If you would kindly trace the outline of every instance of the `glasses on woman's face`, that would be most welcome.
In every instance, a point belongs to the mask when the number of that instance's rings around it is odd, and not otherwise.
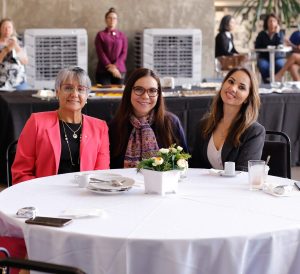
[[[75,89],[80,95],[84,95],[87,94],[88,90],[88,88],[84,86],[81,85],[75,86],[71,84],[64,84],[61,86],[61,90],[66,93],[71,93],[75,92]]]
[[[138,86],[136,86],[132,88],[133,92],[138,96],[142,96],[146,91],[149,97],[156,97],[158,94],[158,89],[156,88],[152,88],[146,89],[142,87]]]

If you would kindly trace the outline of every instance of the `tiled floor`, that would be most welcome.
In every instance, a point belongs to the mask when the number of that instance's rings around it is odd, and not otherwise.
[[[299,181],[300,181],[300,166],[296,166],[298,167],[292,167],[292,179]],[[6,186],[4,184],[0,184],[0,191],[4,189],[5,189]]]

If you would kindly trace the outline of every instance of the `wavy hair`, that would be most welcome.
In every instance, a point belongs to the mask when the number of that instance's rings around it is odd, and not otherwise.
[[[242,105],[239,112],[230,126],[228,135],[228,139],[236,148],[240,143],[240,138],[247,128],[251,125],[257,120],[259,112],[260,104],[260,99],[258,89],[258,85],[257,80],[254,76],[249,70],[245,68],[241,68],[237,67],[229,71],[223,80],[222,85],[219,92],[214,98],[209,112],[204,119],[204,124],[202,134],[203,138],[208,138],[213,132],[223,117],[223,102],[221,96],[221,91],[224,84],[230,76],[236,72],[240,71],[245,72],[248,76],[250,80],[249,94],[247,99]]]
[[[112,121],[112,124],[116,125],[116,132],[117,136],[123,136],[128,130],[128,126],[130,123],[130,117],[134,112],[133,105],[132,107],[131,100],[132,88],[133,88],[137,80],[141,79],[140,78],[149,76],[155,79],[157,83],[158,87],[158,96],[156,105],[153,109],[154,113],[155,133],[156,138],[159,139],[163,146],[167,147],[174,143],[179,143],[179,141],[175,134],[173,130],[171,121],[168,115],[166,115],[166,109],[164,101],[162,94],[162,89],[159,77],[150,69],[144,68],[138,68],[130,75],[126,83],[123,94],[121,102],[118,108],[115,116]],[[120,138],[120,143],[119,141],[116,147],[111,148],[113,157],[121,153],[127,146],[127,142],[126,138]]]

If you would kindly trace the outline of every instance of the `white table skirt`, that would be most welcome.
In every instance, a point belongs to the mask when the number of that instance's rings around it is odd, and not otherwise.
[[[100,195],[78,187],[73,182],[74,174],[67,174],[37,179],[22,183],[7,189],[0,193],[0,235],[8,235],[25,237],[29,258],[79,267],[88,273],[118,273],[147,274],[170,273],[174,274],[243,273],[268,274],[300,273],[300,192],[290,197],[275,197],[259,191],[248,191],[248,173],[243,173],[233,178],[209,175],[207,170],[189,169],[188,179],[179,184],[179,193],[162,196],[144,194],[143,177],[133,169],[121,170],[97,171],[121,174],[135,179],[137,183],[130,191],[117,195]],[[29,225],[25,224],[23,219],[18,219],[14,216],[18,209],[25,206],[35,206],[40,216],[60,216],[63,210],[80,208],[84,209],[95,208],[103,209],[105,214],[100,217],[74,219],[72,223],[62,228]],[[268,180],[276,182],[290,183],[290,180],[269,176]]]

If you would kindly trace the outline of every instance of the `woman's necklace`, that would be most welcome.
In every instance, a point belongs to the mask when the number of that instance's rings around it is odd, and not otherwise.
[[[75,164],[74,164],[72,155],[70,147],[68,138],[66,132],[64,124],[64,121],[62,121],[63,130],[64,130],[65,141],[66,141],[69,152],[71,164],[73,166],[75,166]]]
[[[80,126],[78,127],[79,128],[74,131],[66,122],[62,120],[63,126],[65,124],[73,133],[72,137],[75,139],[79,138],[78,137],[78,135],[76,134],[80,129],[82,126],[82,121],[81,119]]]

